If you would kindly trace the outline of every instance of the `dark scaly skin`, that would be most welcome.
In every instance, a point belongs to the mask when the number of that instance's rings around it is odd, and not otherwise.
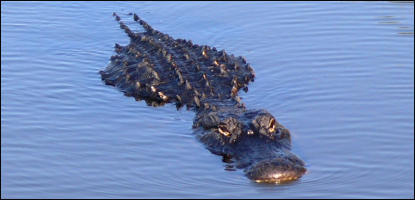
[[[115,50],[117,54],[111,57],[111,61],[104,71],[100,71],[103,81],[108,85],[116,86],[128,96],[132,96],[139,100],[145,100],[148,105],[159,106],[168,103],[175,103],[178,108],[184,106],[196,112],[193,127],[199,140],[213,153],[235,161],[236,168],[243,168],[248,178],[258,182],[273,182],[279,183],[299,179],[306,171],[303,161],[290,152],[291,143],[289,130],[282,126],[267,110],[248,110],[241,101],[238,92],[241,88],[247,92],[248,83],[254,80],[255,75],[253,70],[244,58],[227,54],[224,50],[218,51],[213,47],[194,44],[189,40],[175,39],[154,29],[134,13],[133,19],[144,27],[144,32],[136,33],[123,23],[118,15],[114,13],[115,18],[120,24],[120,28],[124,30],[130,38],[130,42],[127,46],[115,45]]]

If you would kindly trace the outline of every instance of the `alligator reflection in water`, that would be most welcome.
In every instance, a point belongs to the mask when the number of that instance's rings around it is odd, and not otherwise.
[[[243,168],[247,177],[257,182],[268,182],[279,183],[299,179],[305,172],[304,162],[295,155],[290,152],[291,142],[289,131],[283,126],[266,110],[248,110],[238,97],[238,91],[242,89],[247,92],[248,83],[254,80],[254,71],[244,58],[227,54],[224,50],[218,51],[215,47],[193,44],[191,40],[175,39],[154,29],[134,13],[133,19],[144,27],[144,32],[136,33],[123,23],[118,15],[114,13],[116,19],[130,38],[130,42],[127,46],[115,45],[116,55],[112,56],[109,65],[100,74],[106,84],[116,86],[128,96],[132,96],[139,100],[145,100],[149,105],[158,106],[167,103],[175,103],[178,108],[186,106],[196,112],[193,127],[197,136],[211,152],[234,160],[237,168]]]

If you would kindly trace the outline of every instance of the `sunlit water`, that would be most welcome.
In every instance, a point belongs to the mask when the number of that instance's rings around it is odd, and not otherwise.
[[[1,2],[1,198],[55,198],[59,197],[80,198],[161,198],[193,197],[214,198],[316,198],[321,197],[414,198],[414,4],[409,2],[169,2]],[[177,111],[174,105],[154,108],[125,96],[115,88],[103,84],[98,73],[107,65],[115,43],[128,44],[128,38],[111,16],[114,10],[122,16],[134,11],[155,28],[176,38],[191,39],[194,43],[211,45],[237,55],[245,56],[256,72],[256,81],[249,86],[249,92],[240,94],[248,108],[265,108],[292,132],[293,151],[307,162],[308,173],[298,181],[285,185],[257,184],[246,178],[241,170],[227,171],[221,157],[211,154],[194,136],[191,129],[194,113],[184,109]],[[136,31],[140,27],[125,19]]]

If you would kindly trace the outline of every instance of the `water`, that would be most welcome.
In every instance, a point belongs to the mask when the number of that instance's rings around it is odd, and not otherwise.
[[[176,198],[181,197],[224,198],[357,198],[414,198],[414,4],[410,2],[174,2],[1,2],[1,198]],[[191,127],[194,113],[183,109],[179,111],[172,105],[154,108],[125,96],[113,87],[104,85],[98,72],[106,66],[113,51],[114,43],[128,44],[128,38],[111,16],[114,10],[122,16],[134,11],[155,28],[176,38],[192,39],[194,43],[211,45],[237,55],[245,56],[256,72],[256,81],[250,85],[249,92],[240,94],[248,108],[264,108],[273,114],[279,122],[291,130],[294,152],[306,161],[309,172],[297,182],[285,185],[257,184],[246,178],[241,170],[227,171],[220,157],[212,154],[193,136]],[[134,29],[139,27],[128,22]]]

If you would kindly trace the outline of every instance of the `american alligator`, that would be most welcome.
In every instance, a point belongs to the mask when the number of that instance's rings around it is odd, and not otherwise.
[[[121,19],[117,14],[113,13],[120,26],[130,38],[130,43],[125,46],[115,44],[116,55],[112,56],[107,67],[100,73],[105,84],[117,87],[127,96],[131,96],[138,100],[145,100],[148,105],[159,106],[169,103],[175,103],[178,109],[185,106],[197,113],[192,125],[197,137],[212,153],[221,155],[226,159],[231,159],[239,169],[243,169],[247,177],[257,182],[265,182],[280,183],[295,180],[301,177],[306,171],[304,162],[290,151],[291,145],[290,131],[282,125],[266,110],[248,110],[238,95],[240,88],[247,92],[249,82],[254,81],[255,73],[244,57],[237,57],[211,46],[193,44],[191,40],[179,39],[174,39],[170,36],[155,29],[135,14],[130,13],[135,21],[143,27],[143,32],[132,31]]]

